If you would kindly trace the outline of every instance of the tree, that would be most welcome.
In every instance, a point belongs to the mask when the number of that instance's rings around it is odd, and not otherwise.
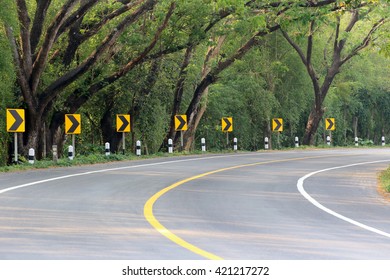
[[[303,137],[303,144],[310,145],[314,144],[315,134],[323,117],[324,113],[323,103],[326,97],[332,83],[337,74],[341,71],[341,67],[364,49],[368,47],[374,39],[374,36],[378,29],[387,23],[389,19],[381,16],[373,22],[366,20],[367,15],[372,14],[376,4],[375,3],[370,6],[359,4],[357,7],[353,6],[338,10],[332,15],[325,18],[319,18],[322,20],[328,20],[332,21],[333,16],[335,29],[328,41],[333,43],[331,45],[331,56],[328,55],[329,51],[328,46],[324,50],[324,59],[321,65],[325,63],[325,69],[320,69],[320,66],[315,67],[313,62],[314,42],[314,35],[321,30],[318,25],[318,16],[314,14],[309,18],[307,37],[306,51],[295,41],[292,38],[283,27],[282,34],[298,54],[306,68],[309,76],[312,82],[314,97],[314,102],[307,121],[305,133]],[[352,34],[358,22],[363,20],[366,24],[371,22],[371,26],[365,36],[351,47],[347,47],[347,42],[352,41]],[[323,71],[324,73],[323,77],[320,76]]]
[[[85,73],[100,64],[102,58],[109,54],[113,55],[118,51],[114,48],[121,35],[133,25],[140,21],[145,14],[153,10],[157,4],[157,0],[131,1],[125,1],[103,4],[96,0],[89,1],[67,0],[61,7],[51,1],[39,0],[34,6],[32,1],[16,0],[20,31],[20,37],[15,36],[12,27],[7,26],[7,32],[13,52],[16,67],[19,86],[27,112],[26,116],[27,128],[23,145],[24,151],[31,147],[42,151],[41,140],[45,122],[52,112],[53,106],[58,98],[66,93],[66,89],[73,83],[82,78]],[[175,7],[173,2],[167,9],[166,15],[161,24],[153,31],[150,42],[143,46],[142,50],[118,69],[109,73],[99,81],[94,83],[86,89],[77,88],[68,98],[66,108],[70,108],[69,113],[73,112],[82,106],[84,101],[107,85],[114,82],[134,68],[155,46],[160,35],[167,25]],[[35,14],[33,20],[30,19],[29,12],[35,6]],[[57,14],[51,18],[49,14],[50,8],[57,10]],[[157,16],[150,21],[158,20]],[[109,26],[108,32],[103,29]],[[68,30],[69,36],[65,37]],[[99,36],[102,40],[96,40]]]
[[[0,47],[1,51],[0,60],[0,115],[5,116],[6,112],[6,108],[10,108],[15,106],[15,99],[13,95],[14,88],[14,84],[16,80],[15,72],[13,66],[12,55],[5,32],[5,28],[4,23],[7,22],[7,24],[16,28],[17,24],[15,19],[15,15],[11,12],[8,12],[7,9],[0,9]],[[6,131],[5,117],[0,117],[0,166],[6,163],[8,159],[9,135]],[[14,5],[13,1],[8,0],[2,5],[9,7],[13,7]]]

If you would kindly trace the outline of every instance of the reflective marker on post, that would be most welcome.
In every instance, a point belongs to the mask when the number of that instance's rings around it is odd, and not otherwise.
[[[138,140],[136,143],[136,154],[137,156],[141,156],[141,141]]]
[[[331,141],[330,136],[328,136],[326,137],[327,145],[329,145],[330,147]]]
[[[172,139],[168,139],[168,153],[173,153],[173,140]]]
[[[234,145],[233,149],[234,147],[234,151],[237,151],[237,138],[234,138],[233,141]]]
[[[382,146],[385,146],[385,136],[382,136]]]
[[[269,138],[267,137],[265,137],[264,144],[265,149],[268,150],[269,148]]]
[[[74,151],[73,146],[70,145],[68,148],[68,156],[69,160],[73,160],[74,158]]]
[[[355,137],[355,146],[356,146],[360,145],[358,143],[358,137]]]
[[[110,155],[110,144],[111,143],[107,142],[105,144],[105,155],[108,156]]]
[[[202,152],[206,152],[206,147],[205,138],[201,138],[201,144]]]
[[[297,137],[295,137],[295,147],[298,148],[299,146],[299,138]]]
[[[35,151],[32,147],[30,150],[29,148],[29,157],[28,155],[29,162],[30,164],[34,164],[35,156]]]

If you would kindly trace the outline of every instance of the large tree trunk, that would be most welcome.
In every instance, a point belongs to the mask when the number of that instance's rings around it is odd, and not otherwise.
[[[318,108],[314,106],[311,111],[309,116],[308,119],[304,136],[302,141],[303,145],[314,145],[315,143],[315,135],[318,129],[320,123],[322,119],[324,112],[325,111],[321,108],[322,107]]]

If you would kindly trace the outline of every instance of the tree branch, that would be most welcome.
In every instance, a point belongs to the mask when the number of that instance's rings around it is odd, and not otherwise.
[[[312,54],[313,44],[313,37],[315,21],[313,19],[310,24],[309,30],[308,41],[307,48],[307,52],[306,56],[307,64],[310,65],[311,63]]]
[[[55,81],[43,92],[40,98],[43,106],[42,110],[46,107],[49,102],[55,98],[59,91],[67,86],[78,78],[93,66],[96,62],[103,54],[107,50],[115,43],[117,39],[125,30],[129,25],[133,23],[142,15],[146,12],[153,9],[153,8],[157,2],[156,0],[147,0],[142,6],[122,20],[113,30],[102,42],[100,46],[97,47],[95,51],[91,53],[89,57],[84,60],[84,62]]]
[[[34,54],[42,33],[43,26],[47,11],[51,3],[51,0],[37,0],[37,6],[32,27],[30,36],[31,48],[31,52]]]
[[[373,25],[373,26],[366,36],[359,45],[356,46],[345,58],[340,61],[340,66],[347,62],[349,60],[354,56],[358,54],[358,53],[369,45],[372,40],[372,37],[375,32],[383,25],[388,22],[389,22],[389,18],[382,18]]]
[[[120,8],[103,17],[100,21],[89,28],[85,33],[81,34],[80,32],[80,28],[82,24],[83,17],[79,17],[79,19],[70,27],[69,38],[69,43],[64,56],[64,64],[69,65],[73,58],[76,51],[81,44],[99,32],[103,26],[105,26],[108,22],[117,17],[130,10],[145,0],[138,0],[124,5]]]
[[[69,11],[71,10],[78,1],[79,0],[68,0],[66,4],[60,10],[46,32],[46,36],[42,45],[39,51],[36,59],[33,65],[33,70],[32,75],[30,81],[31,90],[33,94],[35,94],[42,74],[45,68],[47,61],[49,53],[55,41],[57,33],[61,25]]]
[[[74,22],[81,18],[83,18],[88,11],[100,1],[98,0],[88,0],[90,1],[85,1],[85,4],[83,3],[80,8],[67,18],[61,25],[58,31],[56,40],[61,35],[68,29],[70,28],[70,26],[74,24]]]
[[[312,21],[310,25],[310,31],[308,39],[307,53],[308,57],[305,57],[305,55],[302,50],[297,43],[294,42],[284,30],[281,30],[283,35],[291,46],[293,47],[300,57],[303,63],[306,67],[308,73],[311,79],[313,87],[315,92],[318,93],[320,92],[320,87],[318,79],[317,74],[311,62],[312,48],[312,30],[314,27],[314,21]],[[318,94],[316,94],[316,103],[317,105],[320,101],[319,97],[318,99]]]
[[[23,62],[20,56],[18,49],[17,43],[15,39],[13,30],[10,26],[6,25],[5,27],[7,36],[10,43],[10,45],[14,62],[15,62],[17,78],[18,79],[22,94],[25,101],[31,109],[32,108],[36,108],[36,104],[34,101],[33,97],[31,96],[28,81],[24,72],[25,70],[23,67]]]
[[[26,79],[29,79],[32,71],[32,55],[30,41],[30,32],[29,30],[31,21],[29,17],[27,8],[25,0],[17,0],[16,2],[17,4],[18,16],[20,24],[21,45],[22,49],[21,50],[23,55],[18,57],[21,59],[21,67],[23,68],[23,72],[26,76]]]
[[[298,46],[298,44],[294,42],[288,34],[289,33],[285,32],[281,27],[280,31],[281,29],[282,34],[284,37],[288,42],[296,51],[300,57],[305,66],[308,64],[307,61],[307,59],[304,54],[302,49]]]

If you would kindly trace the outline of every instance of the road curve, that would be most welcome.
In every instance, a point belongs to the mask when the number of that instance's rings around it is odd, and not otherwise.
[[[390,259],[390,204],[377,193],[376,184],[377,172],[390,164],[390,150],[383,148],[373,149],[340,149],[306,150],[192,156],[179,158],[173,157],[98,165],[0,174],[0,259],[251,259],[288,260],[327,259]]]

